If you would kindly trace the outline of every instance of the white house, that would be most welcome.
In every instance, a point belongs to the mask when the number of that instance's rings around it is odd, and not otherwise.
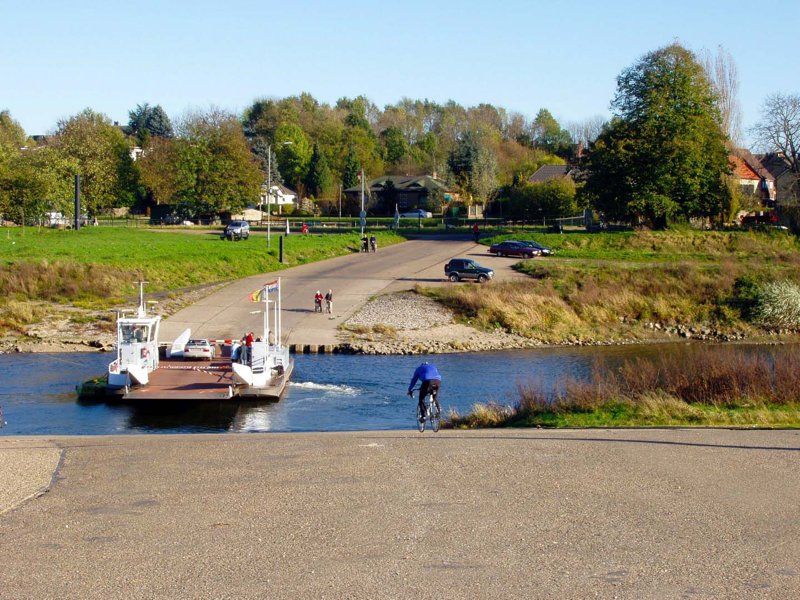
[[[296,193],[282,185],[278,184],[272,184],[271,193],[269,199],[267,193],[267,184],[261,185],[260,203],[264,204],[264,210],[267,211],[267,205],[273,206],[277,205],[279,214],[283,206],[288,205],[294,205],[297,197]]]

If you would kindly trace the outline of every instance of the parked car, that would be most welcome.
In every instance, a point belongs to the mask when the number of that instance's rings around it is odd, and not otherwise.
[[[543,246],[537,242],[532,240],[526,240],[524,241],[520,241],[519,243],[539,251],[540,255],[547,256],[551,255],[555,253],[555,251],[547,247]]]
[[[198,359],[213,360],[215,353],[215,349],[207,339],[190,339],[185,345],[183,355],[185,359],[193,358]]]
[[[421,209],[415,209],[410,211],[404,212],[399,215],[402,218],[432,218],[432,213]]]
[[[245,240],[249,238],[250,232],[250,227],[248,221],[238,220],[232,221],[226,226],[222,235],[222,239],[227,239],[231,241]]]
[[[474,280],[480,283],[483,283],[493,278],[494,272],[492,269],[480,265],[472,259],[462,258],[454,258],[447,263],[444,268],[445,273],[449,280],[455,282],[459,281],[463,279],[470,280]]]
[[[516,241],[507,240],[494,244],[489,248],[489,252],[498,256],[519,256],[523,258],[531,258],[539,255],[541,251],[526,244]]]

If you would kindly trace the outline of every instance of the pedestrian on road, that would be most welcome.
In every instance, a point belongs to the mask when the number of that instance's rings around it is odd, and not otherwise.
[[[479,226],[478,226],[477,222],[473,224],[473,228],[472,229],[474,237],[474,240],[476,244],[479,242],[480,232]]]
[[[323,296],[319,290],[317,290],[315,296],[314,295],[315,308],[315,312],[322,312],[322,304]]]
[[[368,243],[369,241],[366,235],[365,233],[361,239],[362,245],[362,251],[364,252],[368,252]]]
[[[329,314],[333,313],[332,312],[333,296],[331,288],[329,289],[325,296],[326,306],[326,312]]]

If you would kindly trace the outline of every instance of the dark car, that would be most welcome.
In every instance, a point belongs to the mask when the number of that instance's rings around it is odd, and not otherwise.
[[[519,243],[538,251],[540,255],[547,256],[551,255],[555,253],[555,251],[547,247],[543,246],[537,242],[532,240],[527,240],[519,242]]]
[[[540,254],[540,251],[532,247],[517,241],[507,240],[492,245],[489,249],[489,252],[498,256],[519,256],[523,258],[531,258]]]
[[[480,283],[483,283],[493,278],[494,272],[492,269],[481,266],[472,259],[460,258],[453,258],[444,267],[445,273],[449,280],[455,282],[462,280],[474,280]]]
[[[233,220],[225,228],[221,237],[232,241],[245,240],[249,238],[250,232],[250,227],[248,221],[238,220]]]

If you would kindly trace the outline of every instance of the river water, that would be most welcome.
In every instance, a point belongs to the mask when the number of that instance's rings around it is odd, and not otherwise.
[[[137,405],[77,401],[75,389],[82,381],[104,373],[111,354],[77,353],[73,354],[0,354],[0,406],[6,426],[0,428],[0,435],[24,435],[284,431],[332,431],[406,429],[414,428],[415,403],[405,393],[413,370],[424,358],[417,356],[297,355],[291,382],[282,400],[277,403],[238,402],[186,403],[165,402]],[[567,377],[588,378],[597,359],[611,369],[626,359],[655,357],[667,352],[684,352],[690,344],[663,344],[640,346],[546,348],[530,350],[434,355],[428,358],[444,375],[440,400],[445,412],[451,408],[465,413],[477,402],[515,403],[518,383],[536,382],[551,390]]]

